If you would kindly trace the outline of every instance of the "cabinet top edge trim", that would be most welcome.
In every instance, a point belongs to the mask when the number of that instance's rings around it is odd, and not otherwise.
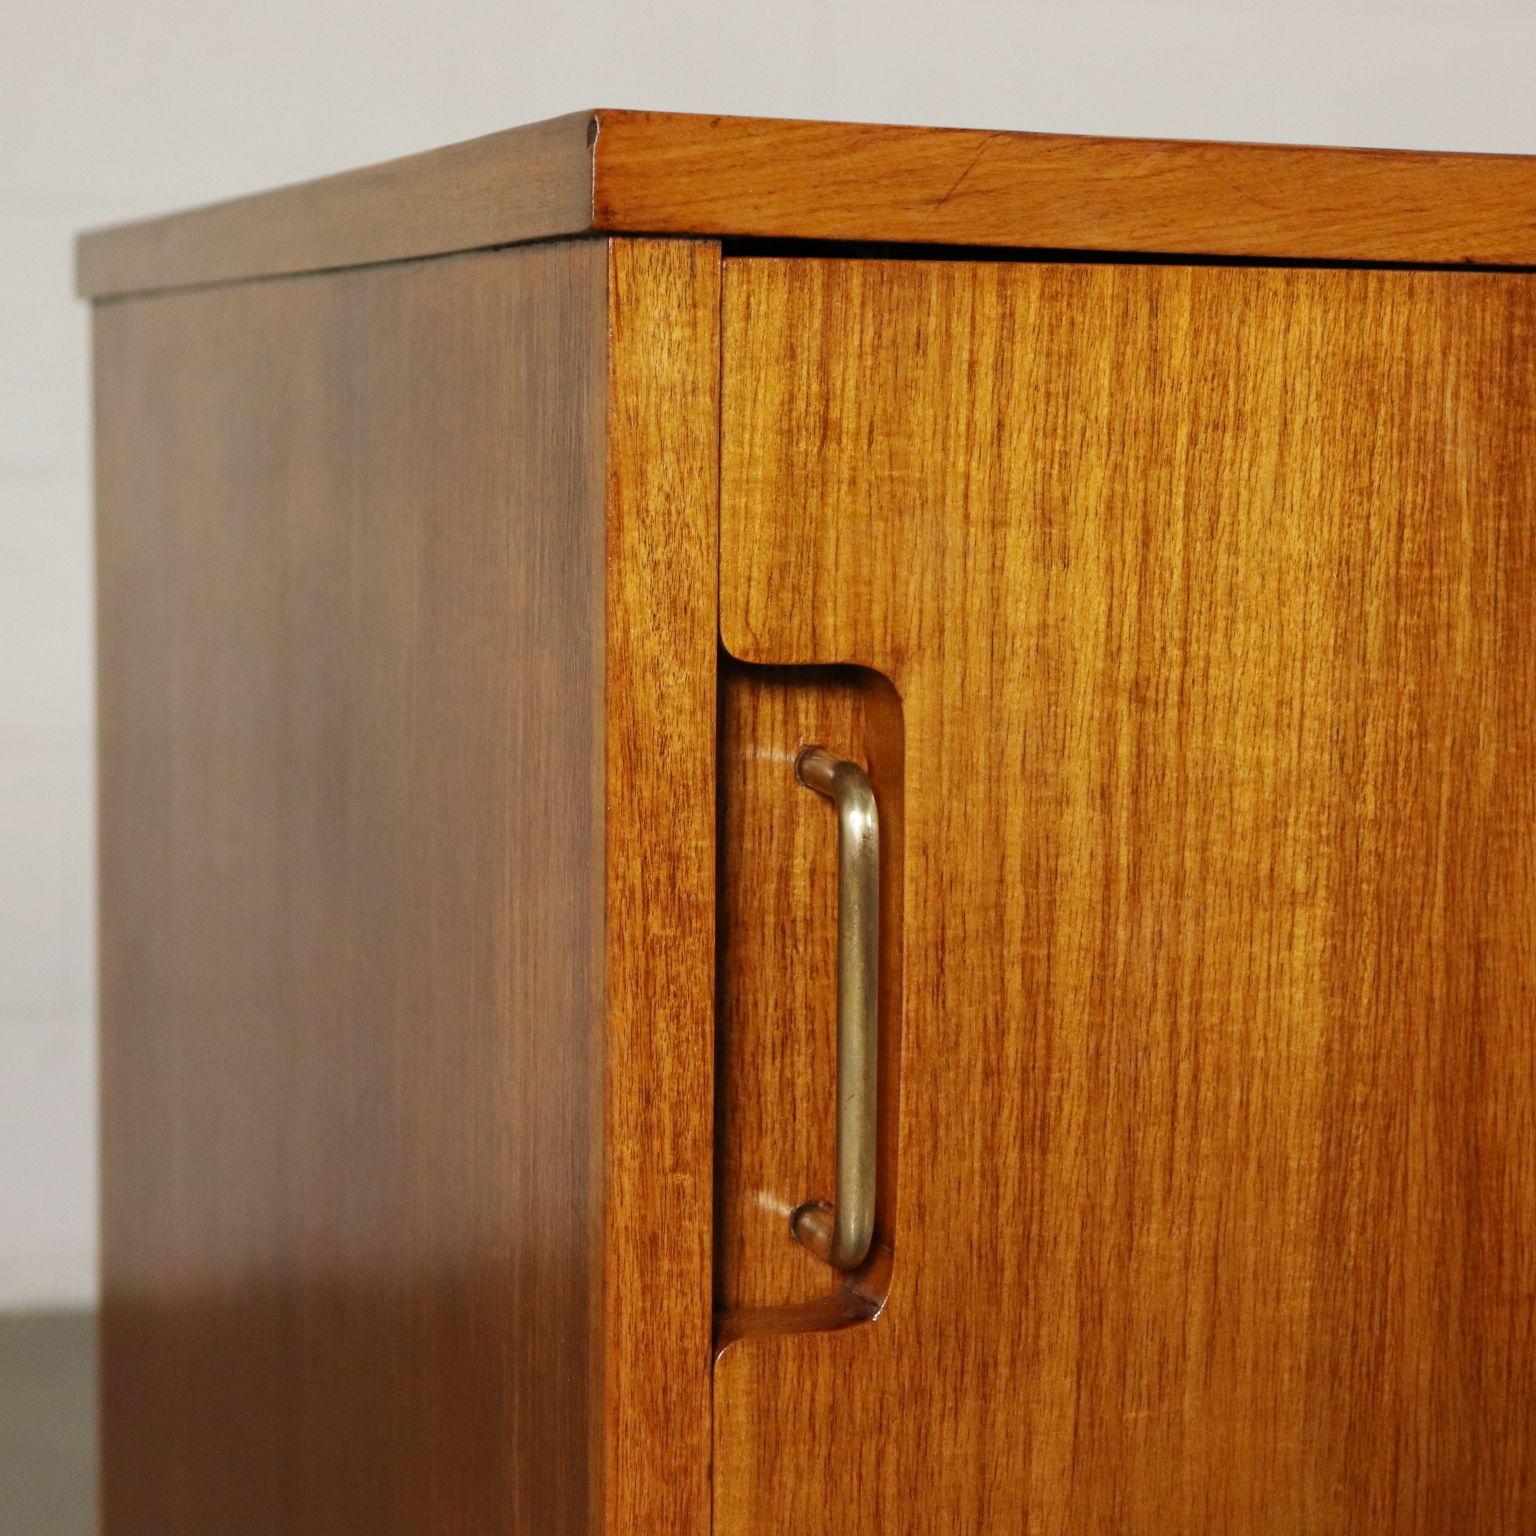
[[[77,245],[77,291],[94,299],[447,254],[463,250],[590,234],[638,234],[1089,250],[1115,253],[1488,266],[1536,265],[1536,156],[1141,139],[597,109],[554,118],[390,162],[175,214],[84,233]]]

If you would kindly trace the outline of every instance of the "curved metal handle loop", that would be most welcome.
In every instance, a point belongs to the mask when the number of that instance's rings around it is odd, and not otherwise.
[[[801,751],[794,766],[800,783],[832,800],[838,815],[838,904],[836,1184],[832,1204],[814,1200],[798,1207],[791,1216],[791,1230],[798,1241],[829,1264],[843,1271],[857,1267],[868,1253],[873,1233],[876,1183],[877,1073],[878,1036],[879,816],[870,781],[860,767],[813,745]]]

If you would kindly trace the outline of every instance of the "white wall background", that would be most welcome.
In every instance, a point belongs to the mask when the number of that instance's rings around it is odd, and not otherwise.
[[[320,174],[582,107],[609,105],[1114,134],[1250,139],[1536,153],[1536,7],[1531,0],[1025,0],[853,0],[590,0],[533,6],[510,0],[137,0],[0,0],[0,1308],[86,1302],[94,1295],[95,1236],[90,522],[86,313],[71,297],[71,234],[78,228]]]

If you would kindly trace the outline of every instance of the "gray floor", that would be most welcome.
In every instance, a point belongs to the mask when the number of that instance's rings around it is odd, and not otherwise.
[[[0,1314],[0,1534],[19,1536],[95,1536],[95,1427],[94,1316],[89,1313]]]

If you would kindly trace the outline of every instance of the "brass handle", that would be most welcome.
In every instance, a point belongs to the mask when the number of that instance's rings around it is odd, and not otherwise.
[[[791,1230],[798,1241],[833,1267],[847,1271],[861,1264],[870,1246],[874,1222],[876,1165],[878,1006],[879,816],[868,777],[857,764],[839,759],[817,745],[802,750],[795,764],[798,781],[833,801],[838,816],[838,905],[836,1181],[833,1202],[809,1201],[791,1215]]]

